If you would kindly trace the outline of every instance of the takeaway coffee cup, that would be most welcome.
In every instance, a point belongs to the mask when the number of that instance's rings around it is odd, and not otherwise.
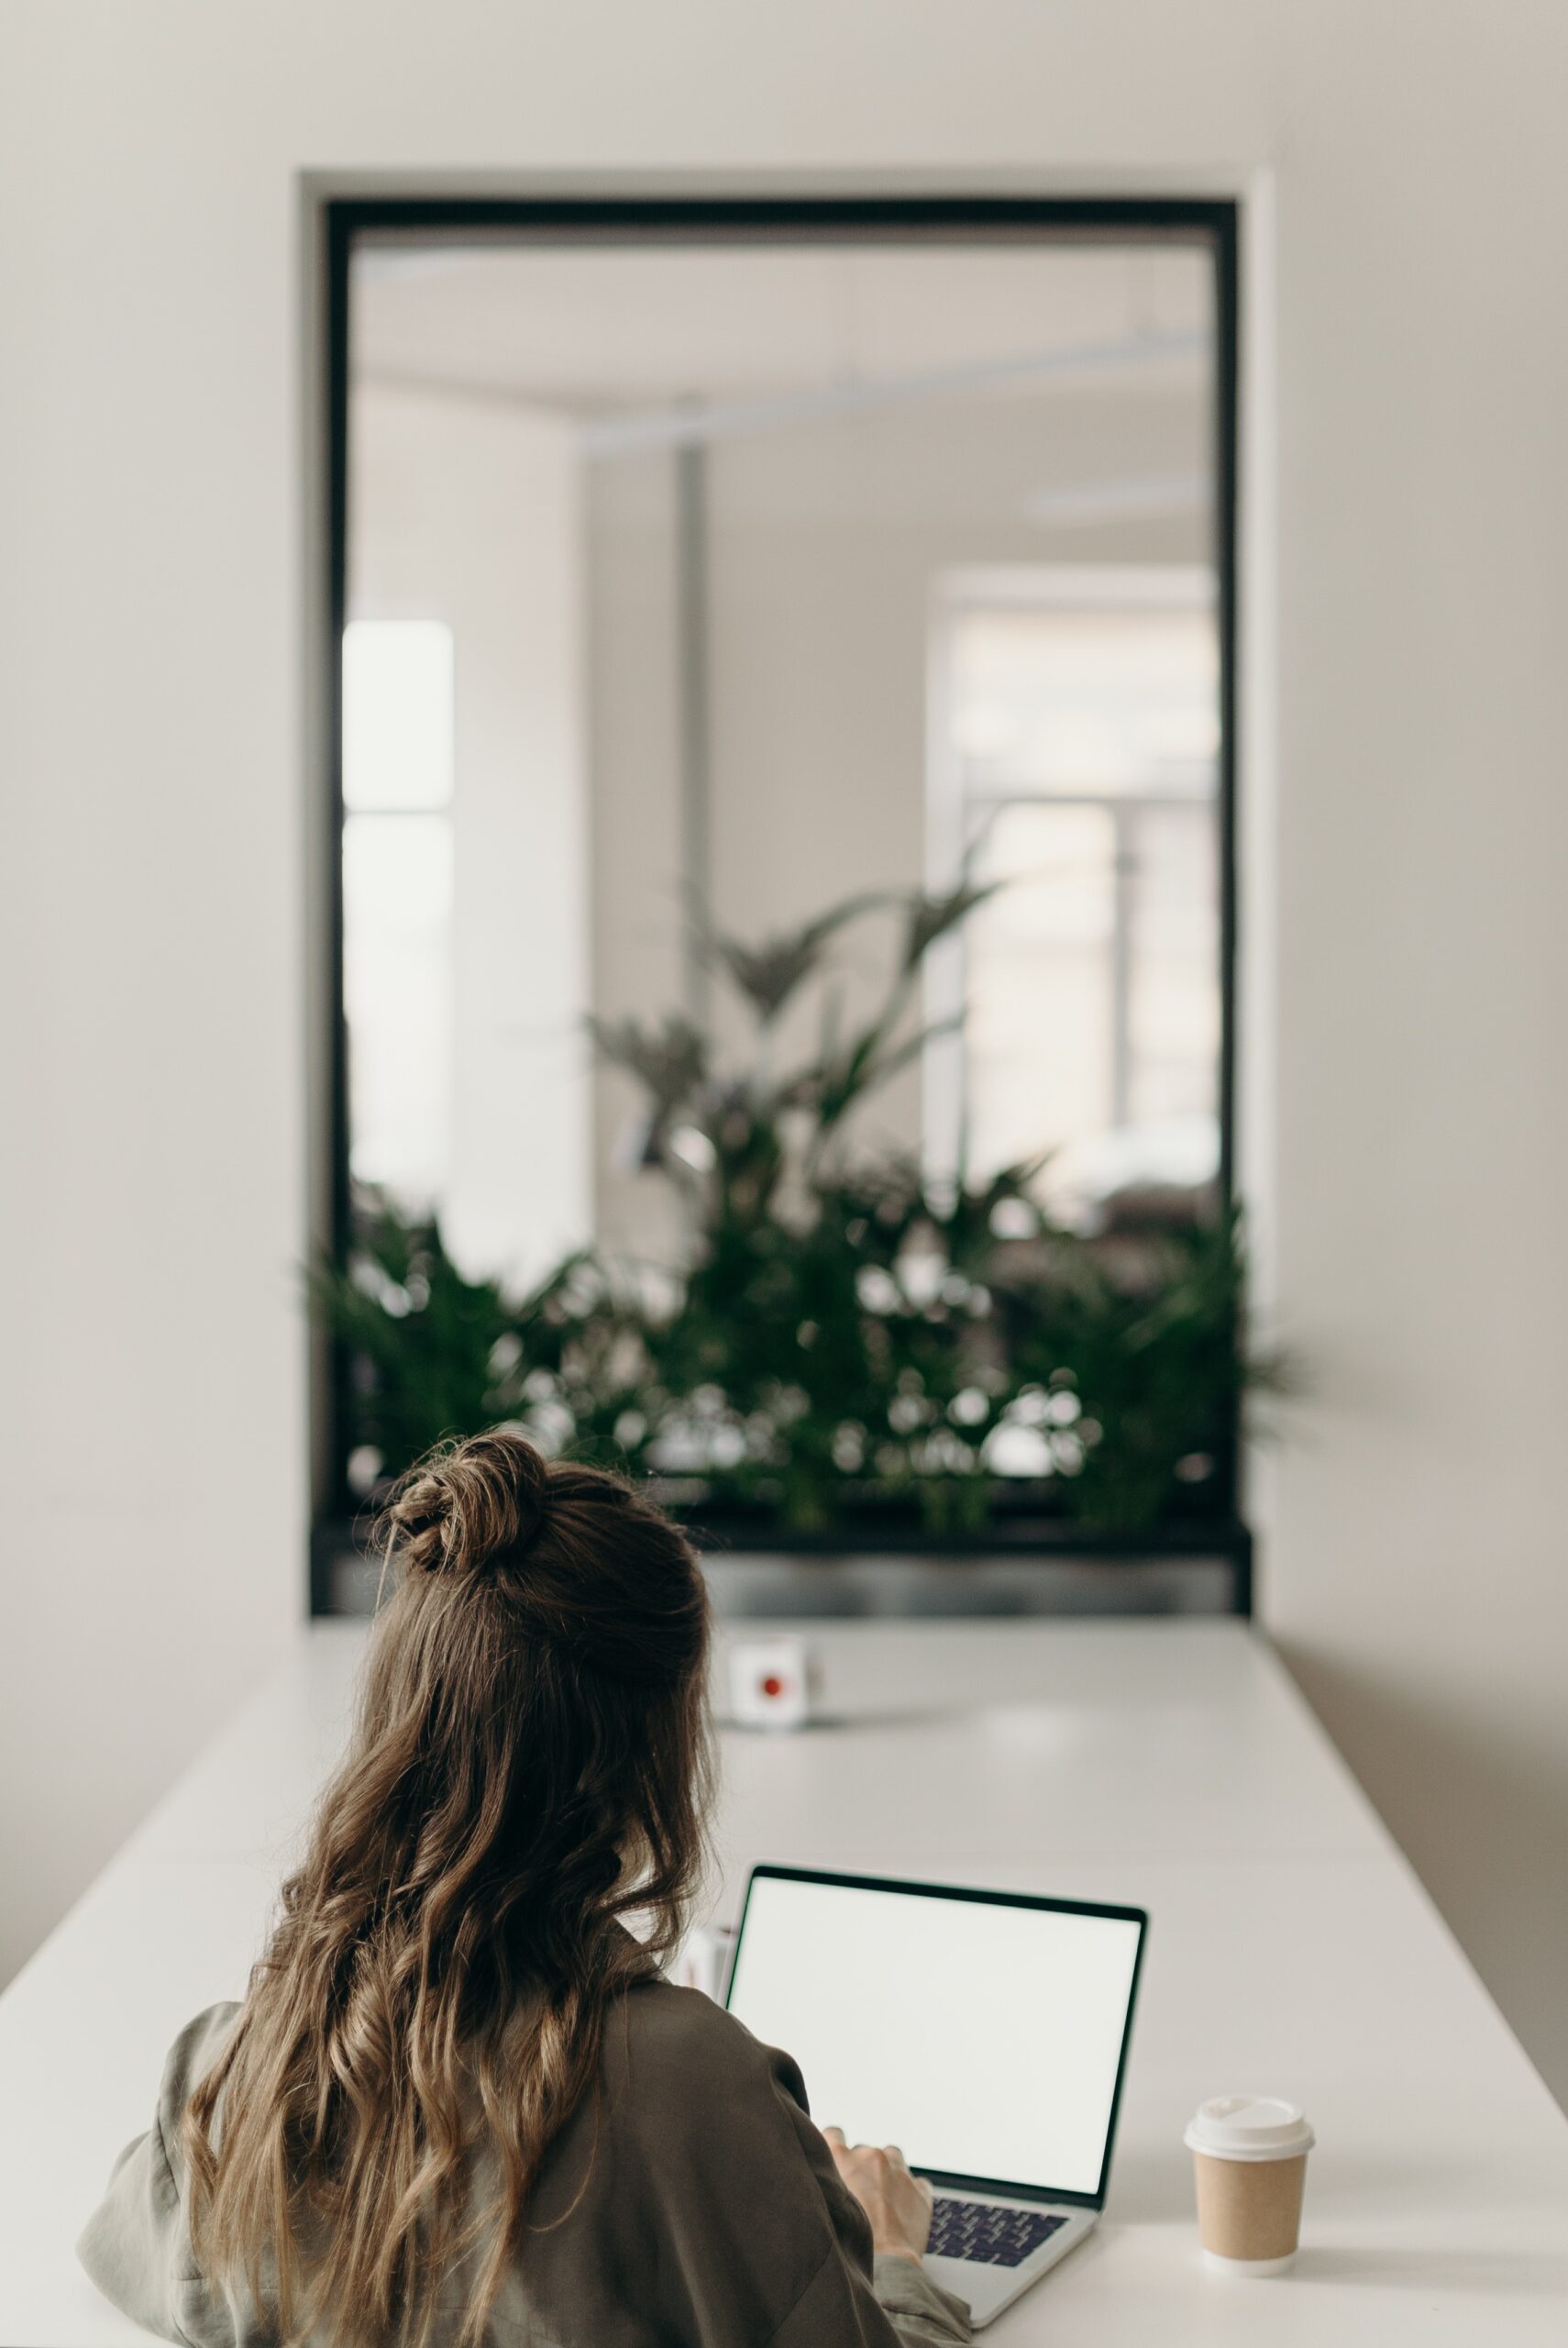
[[[1264,2276],[1287,2270],[1297,2249],[1307,2155],[1315,2140],[1298,2106],[1271,2098],[1220,2097],[1202,2102],[1187,2130],[1184,2141],[1194,2154],[1199,2237],[1207,2262],[1234,2275]]]

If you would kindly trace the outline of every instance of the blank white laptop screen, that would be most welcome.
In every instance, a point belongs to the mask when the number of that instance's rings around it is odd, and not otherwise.
[[[1143,1920],[804,1880],[758,1872],[752,1878],[727,2003],[756,2037],[796,2058],[817,2123],[841,2127],[850,2142],[897,2143],[913,2168],[1091,2196],[1099,2192],[1139,1951]]]

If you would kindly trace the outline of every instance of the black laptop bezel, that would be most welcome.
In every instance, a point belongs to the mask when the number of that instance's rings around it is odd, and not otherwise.
[[[1099,2176],[1094,2192],[1072,2191],[999,2178],[918,2167],[914,2171],[936,2186],[1003,2195],[1024,2202],[1102,2210],[1107,2194],[1149,1922],[1147,1911],[1140,1908],[1067,1899],[1046,1896],[760,1863],[751,1868],[731,1955],[724,1994],[725,2010],[729,2010],[755,1883],[763,1879],[814,1883],[847,1888],[1081,1915],[1137,1924],[1138,1935]]]

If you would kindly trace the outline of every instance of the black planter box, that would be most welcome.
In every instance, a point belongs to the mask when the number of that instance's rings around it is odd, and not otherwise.
[[[1137,1533],[1110,1533],[1083,1527],[1037,1504],[1008,1500],[975,1532],[933,1535],[914,1503],[852,1502],[832,1530],[807,1534],[789,1531],[772,1510],[679,1504],[668,1496],[702,1555],[719,1614],[737,1617],[1252,1614],[1253,1547],[1250,1531],[1236,1518],[1191,1513]],[[364,1544],[370,1518],[322,1521],[312,1539],[312,1612],[317,1615],[363,1615],[372,1611],[380,1568]]]

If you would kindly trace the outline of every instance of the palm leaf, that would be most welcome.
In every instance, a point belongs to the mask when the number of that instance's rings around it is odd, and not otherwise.
[[[801,984],[820,968],[826,945],[842,928],[883,900],[878,893],[860,892],[792,929],[777,933],[752,946],[699,924],[698,943],[704,958],[724,975],[751,1005],[763,1025],[770,1024]]]

